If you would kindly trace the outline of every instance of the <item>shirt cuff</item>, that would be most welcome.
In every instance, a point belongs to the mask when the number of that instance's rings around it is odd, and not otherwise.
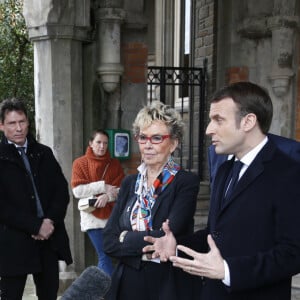
[[[114,202],[115,200],[115,198],[111,195],[113,194],[107,193],[108,198],[109,198],[108,202]]]
[[[124,242],[125,237],[128,232],[129,231],[122,231],[119,237],[119,242],[122,243]]]
[[[230,286],[230,273],[228,265],[226,261],[224,260],[223,259],[225,274],[224,279],[222,281],[226,286]]]

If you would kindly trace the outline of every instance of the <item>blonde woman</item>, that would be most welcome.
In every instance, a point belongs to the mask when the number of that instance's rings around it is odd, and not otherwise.
[[[168,218],[173,232],[177,236],[183,235],[193,232],[193,219],[199,186],[199,178],[190,172],[185,171],[172,159],[172,154],[181,140],[183,133],[183,123],[178,113],[173,109],[159,102],[154,102],[149,106],[145,107],[139,112],[133,125],[134,135],[140,151],[142,162],[138,169],[138,173],[125,178],[122,184],[116,205],[103,233],[104,241],[104,249],[106,253],[118,259],[119,263],[113,275],[110,293],[106,298],[112,300],[118,299],[143,300],[154,299],[173,300],[179,298],[180,272],[175,273],[170,263],[161,263],[157,260],[152,260],[150,255],[143,254],[142,250],[147,244],[144,240],[144,236],[151,235],[157,237],[164,235],[161,227],[163,222]],[[187,294],[185,292],[185,299],[190,299]]]

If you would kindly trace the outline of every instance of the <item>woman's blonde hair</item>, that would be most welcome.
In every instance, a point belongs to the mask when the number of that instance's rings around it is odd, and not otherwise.
[[[184,124],[180,115],[175,109],[159,101],[154,101],[143,108],[139,111],[135,120],[133,124],[133,131],[134,135],[139,134],[141,128],[149,127],[153,121],[159,120],[165,123],[169,130],[172,139],[178,139],[179,143],[182,140],[184,128]]]

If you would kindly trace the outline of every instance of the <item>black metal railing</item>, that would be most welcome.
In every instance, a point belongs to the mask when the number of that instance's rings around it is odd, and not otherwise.
[[[148,97],[149,101],[158,100],[174,107],[179,111],[187,127],[186,134],[180,148],[180,151],[176,155],[182,167],[189,170],[197,173],[202,180],[204,167],[203,163],[204,159],[204,145],[205,131],[204,133],[205,120],[204,116],[205,112],[205,108],[206,68],[163,67],[152,66],[148,68]]]

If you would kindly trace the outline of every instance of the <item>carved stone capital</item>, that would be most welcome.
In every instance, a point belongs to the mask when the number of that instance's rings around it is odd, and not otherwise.
[[[29,28],[28,27],[29,37],[32,41],[52,39],[54,38],[59,39],[71,39],[84,41],[88,41],[90,40],[88,28],[84,27],[79,27],[72,25],[49,24],[45,24],[37,27],[33,27]]]
[[[97,74],[103,87],[106,92],[110,93],[114,91],[117,87],[119,83],[120,79],[120,77],[124,71],[124,67],[119,63],[102,63],[97,69]]]
[[[95,17],[96,17],[96,21],[109,21],[122,22],[125,18],[126,14],[124,9],[120,8],[98,8]]]
[[[49,0],[38,1],[36,0],[24,0],[23,9],[23,13],[29,33],[29,37],[33,40],[37,40],[53,38],[67,38],[84,40],[88,40],[88,31],[90,27],[90,0],[72,0],[68,1],[64,0],[59,1]]]
[[[278,29],[283,28],[290,28],[295,29],[299,27],[299,16],[272,16],[267,19],[267,25],[270,30]]]
[[[272,89],[275,95],[279,98],[281,98],[288,93],[290,86],[290,80],[293,75],[293,72],[291,71],[289,72],[284,72],[287,74],[271,74],[270,78]]]
[[[259,39],[264,38],[271,37],[273,30],[284,28],[288,28],[295,29],[299,27],[300,21],[298,16],[273,16],[271,17],[252,17],[244,19],[238,27],[237,32],[243,37],[251,39]]]
[[[251,17],[243,20],[241,24],[238,27],[237,31],[242,37],[250,39],[259,39],[269,37],[271,37],[271,31],[269,27],[268,26],[268,21],[266,17]]]

